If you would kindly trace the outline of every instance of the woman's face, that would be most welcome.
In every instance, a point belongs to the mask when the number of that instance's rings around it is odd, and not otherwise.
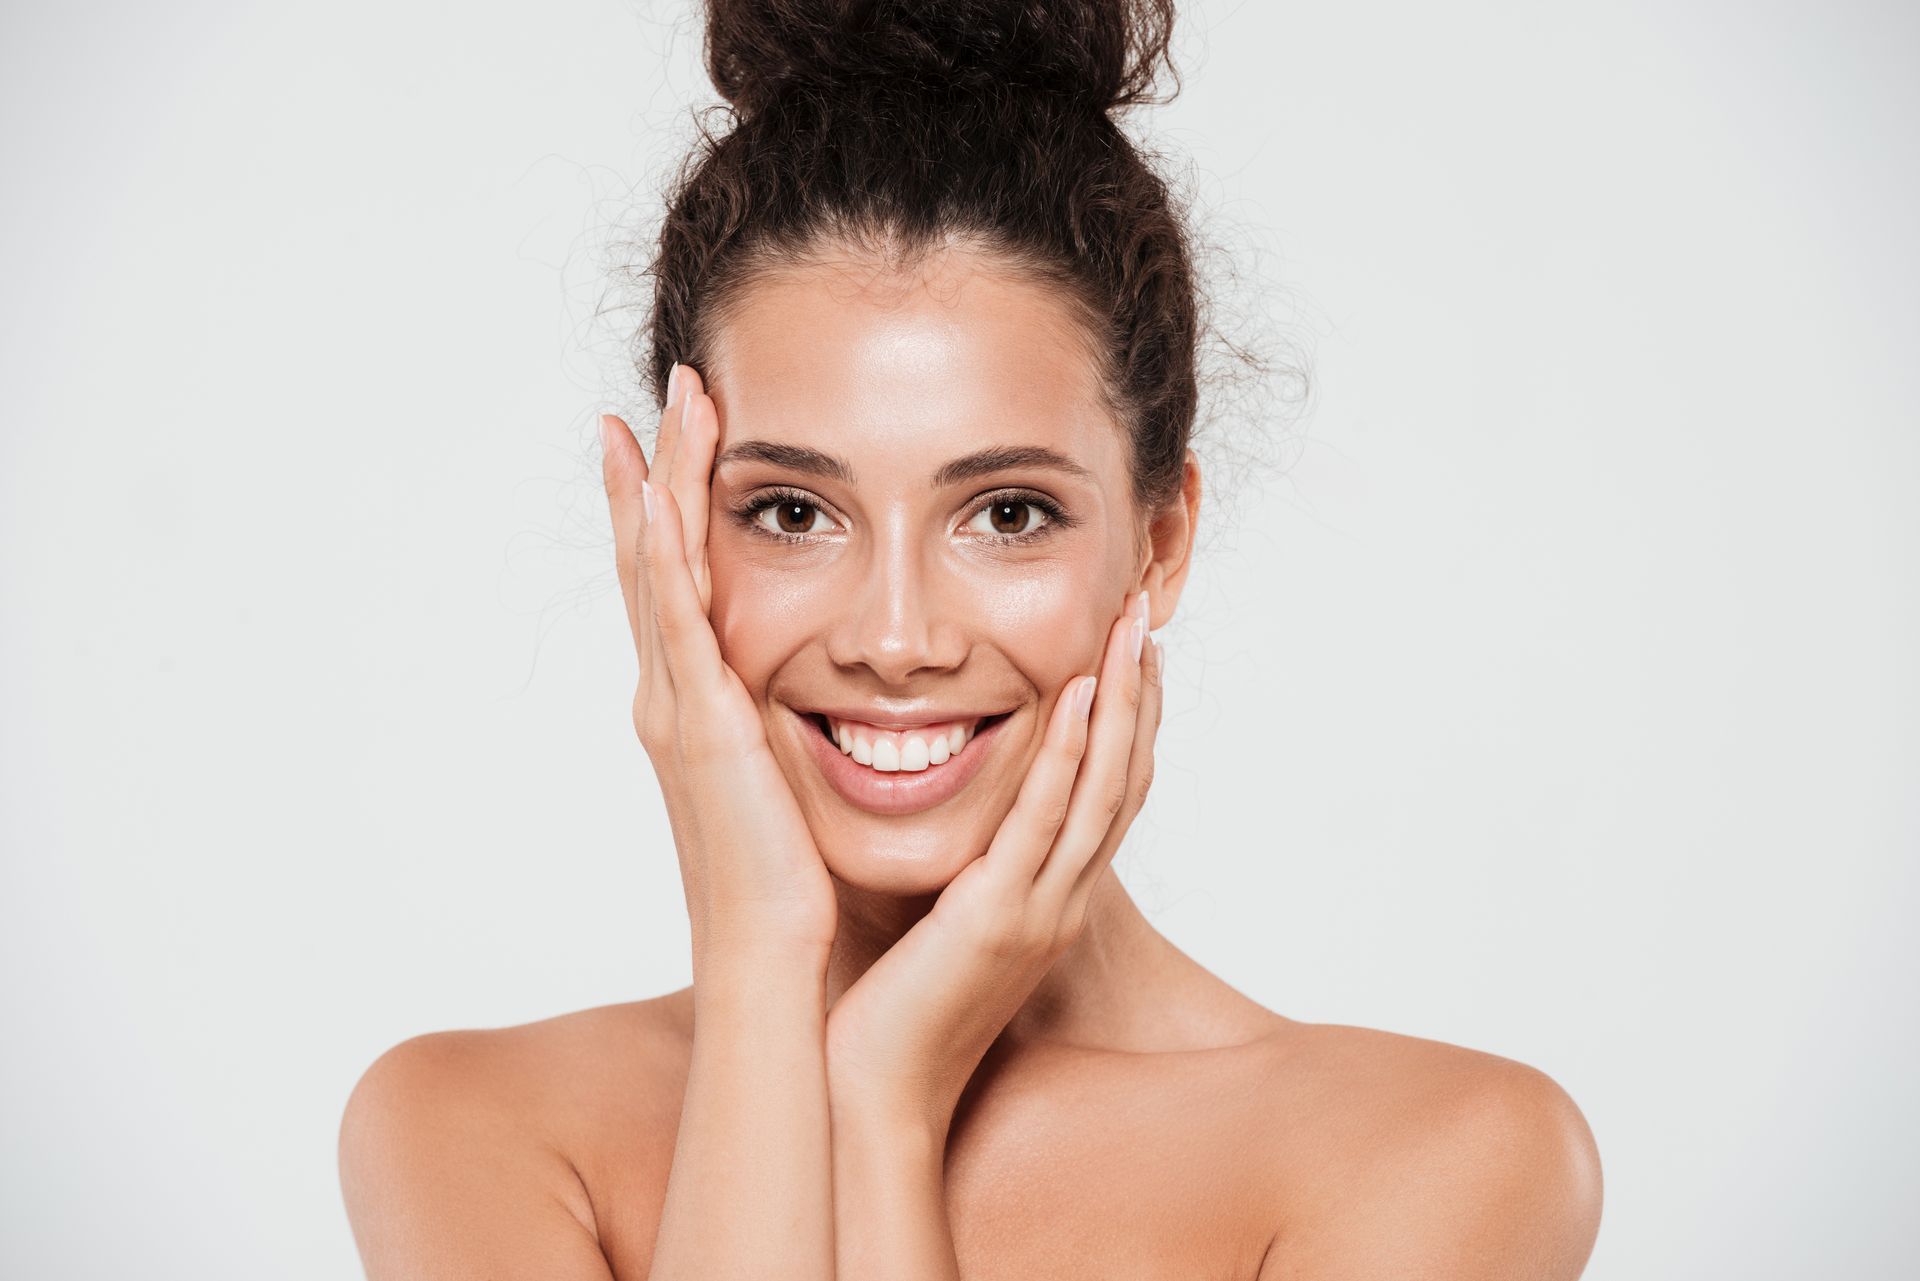
[[[754,283],[727,319],[706,377],[720,423],[708,541],[713,623],[723,655],[761,707],[769,740],[831,872],[851,885],[888,894],[935,893],[987,847],[1019,791],[1056,699],[1072,677],[1095,671],[1108,628],[1140,581],[1148,553],[1131,496],[1128,445],[1099,397],[1094,370],[1066,308],[1041,286],[1015,279],[974,253],[950,250],[906,277],[846,257],[788,269]],[[827,737],[826,729],[862,744],[853,756]]]

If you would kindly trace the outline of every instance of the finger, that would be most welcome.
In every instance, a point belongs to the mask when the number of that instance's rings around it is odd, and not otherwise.
[[[1086,750],[1088,738],[1088,713],[1098,677],[1086,676],[1067,682],[1054,704],[1042,746],[1021,787],[1013,805],[989,847],[984,862],[1003,887],[1025,899],[1035,875],[1067,814],[1073,780]]]
[[[1072,789],[1069,813],[1035,880],[1035,893],[1056,906],[1062,905],[1083,867],[1099,847],[1126,803],[1128,792],[1128,768],[1142,709],[1146,594],[1142,591],[1130,600],[1129,607],[1110,631],[1099,695],[1092,710],[1089,747]]]
[[[1164,708],[1164,654],[1157,640],[1145,646],[1142,701],[1128,767],[1127,800],[1096,851],[1081,870],[1067,896],[1063,917],[1083,920],[1095,885],[1118,851],[1131,824],[1145,804],[1155,773],[1155,746]]]
[[[683,514],[687,562],[704,609],[710,597],[706,552],[713,468],[718,437],[717,413],[713,402],[695,382],[677,435],[675,458],[669,484]],[[693,377],[691,370],[683,370],[683,377]]]
[[[652,474],[657,488],[666,486],[671,480],[674,461],[678,451],[684,411],[691,393],[691,369],[676,362],[671,372],[656,435]]]
[[[609,504],[616,561],[616,568],[637,650],[644,661],[645,619],[644,585],[641,580],[640,550],[643,533],[643,504],[640,487],[648,478],[648,466],[642,449],[624,420],[615,415],[601,414],[599,420],[603,458],[603,479]]]
[[[682,519],[677,501],[669,487],[651,485],[652,508],[644,546],[645,579],[652,605],[653,629],[677,698],[697,700],[717,689],[724,665],[712,627],[701,605],[686,561]]]

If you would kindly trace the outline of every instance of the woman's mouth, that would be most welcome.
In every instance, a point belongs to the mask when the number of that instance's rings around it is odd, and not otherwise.
[[[979,770],[1012,712],[908,726],[884,726],[822,713],[796,711],[809,754],[841,798],[862,809],[881,814],[906,814],[930,808],[956,795]]]
[[[817,726],[856,762],[880,772],[916,772],[945,764],[960,754],[982,724],[998,716],[932,723],[907,729],[893,729],[821,713],[813,714]]]

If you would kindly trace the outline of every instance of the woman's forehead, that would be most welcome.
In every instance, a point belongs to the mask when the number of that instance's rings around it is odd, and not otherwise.
[[[1083,330],[1058,294],[970,254],[952,251],[903,274],[833,259],[784,269],[748,285],[721,323],[709,380],[722,422],[722,447],[743,439],[804,439],[839,452],[908,452],[929,463],[987,444],[1039,444],[1077,455],[1090,468],[1124,464],[1119,432],[1104,402]]]

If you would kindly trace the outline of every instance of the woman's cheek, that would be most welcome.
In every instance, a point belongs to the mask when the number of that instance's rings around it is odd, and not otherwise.
[[[757,699],[775,671],[807,638],[807,628],[823,617],[821,598],[825,593],[817,579],[806,574],[776,571],[744,559],[721,555],[709,558],[712,592],[710,619],[723,658]]]
[[[1118,581],[1106,582],[1105,566],[1070,560],[1032,561],[1015,571],[982,577],[974,608],[982,626],[1006,656],[1043,694],[1057,691],[1072,677],[1096,670],[1110,618],[1092,604],[1112,596],[1117,601],[1121,590]]]

